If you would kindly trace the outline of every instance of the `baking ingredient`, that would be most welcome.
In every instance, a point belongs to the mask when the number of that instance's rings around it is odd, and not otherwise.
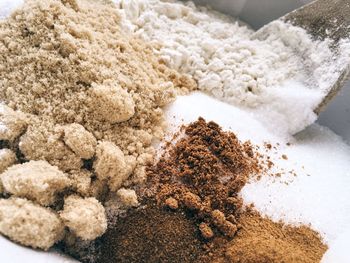
[[[239,192],[246,183],[247,179],[240,182],[234,181],[230,185],[230,179],[235,175],[225,173],[225,164],[230,163],[229,167],[234,167],[239,170],[239,175],[245,175],[250,179],[254,178],[254,173],[265,173],[263,159],[250,144],[245,143],[239,144],[238,141],[232,140],[233,132],[223,132],[218,125],[211,122],[206,123],[202,118],[182,128],[184,135],[177,140],[174,145],[169,144],[167,150],[154,168],[150,170],[151,185],[155,184],[151,177],[156,177],[159,181],[160,186],[156,192],[157,200],[167,198],[164,204],[172,210],[183,209],[189,213],[190,218],[199,225],[199,231],[204,239],[212,240],[209,246],[210,250],[204,258],[208,257],[210,262],[319,262],[327,248],[318,233],[305,226],[286,226],[282,223],[276,223],[268,219],[264,219],[258,213],[251,210],[243,211],[241,205],[235,204],[234,216],[226,214],[227,210],[211,209],[209,220],[201,222],[210,208],[206,207],[206,203],[214,206],[224,202],[224,207],[228,208],[233,197],[226,197],[224,188],[226,184],[230,190]],[[216,235],[218,231],[233,239],[227,243]],[[199,194],[194,194],[193,188],[200,184],[203,178],[203,185],[199,189]],[[234,195],[235,201],[242,202],[241,197]],[[211,156],[216,156],[219,160],[213,163]],[[221,178],[222,185],[216,183],[216,178]],[[172,193],[171,197],[163,197],[164,193]],[[244,161],[248,162],[250,170],[244,165]],[[268,145],[266,149],[271,149],[272,145]],[[280,160],[287,161],[282,156]],[[226,256],[220,261],[222,255]]]
[[[168,143],[162,156],[158,162],[147,169],[147,184],[137,188],[140,199],[141,207],[136,209],[131,207],[138,203],[135,192],[124,189],[118,189],[116,197],[106,201],[106,206],[109,225],[106,234],[94,242],[88,244],[65,240],[63,244],[63,250],[85,262],[103,262],[107,260],[114,262],[194,262],[199,255],[205,250],[201,240],[210,239],[215,235],[233,238],[239,228],[237,222],[243,202],[238,193],[251,176],[264,171],[264,165],[260,162],[253,146],[249,142],[241,143],[233,133],[226,133],[214,122],[207,123],[201,118],[187,127],[183,127],[180,133],[175,138],[176,144]]]
[[[264,262],[277,263],[283,262],[288,263],[298,262],[303,263],[315,263],[320,261],[327,248],[327,246],[321,242],[319,234],[305,226],[294,227],[274,222],[269,219],[263,217],[253,210],[249,211],[242,214],[239,221],[243,228],[238,232],[233,241],[229,242],[222,247],[212,253],[212,262],[219,263],[227,262],[234,263]]]
[[[250,142],[241,143],[234,134],[225,132],[214,122],[207,123],[204,119],[200,118],[183,129],[183,138],[180,137],[173,147],[169,147],[155,166],[151,167],[148,172],[149,181],[146,193],[148,197],[155,197],[158,204],[174,209],[180,208],[192,214],[201,226],[202,236],[206,237],[211,231],[232,238],[238,230],[237,219],[242,208],[243,200],[237,195],[250,177],[263,172],[263,166],[259,161],[258,156]]]
[[[9,18],[1,22],[2,41],[0,46],[2,65],[0,72],[3,90],[0,99],[11,108],[30,114],[27,118],[29,126],[24,135],[20,137],[19,147],[25,158],[32,160],[43,159],[65,171],[78,170],[84,165],[82,159],[89,159],[94,153],[95,140],[103,140],[116,144],[125,154],[134,156],[136,166],[142,166],[143,157],[138,161],[138,156],[144,154],[152,155],[151,139],[162,135],[164,121],[160,107],[174,99],[174,87],[181,89],[192,89],[197,86],[192,79],[184,75],[180,75],[159,62],[158,58],[153,52],[151,46],[119,29],[120,18],[111,4],[99,2],[83,1],[73,2],[47,1],[43,2],[33,0],[26,3],[26,7],[18,10]],[[77,143],[80,139],[87,144],[88,149],[81,148]],[[23,135],[17,131],[11,140]],[[116,182],[114,188],[119,187],[120,182]],[[5,123],[8,130],[15,131]],[[83,138],[77,137],[76,133],[80,134]],[[137,171],[143,170],[139,167]]]
[[[19,137],[25,130],[27,126],[26,117],[23,113],[17,111],[17,112],[12,109],[1,103],[0,104],[0,140],[12,141]]]
[[[192,218],[176,211],[165,210],[151,205],[135,210],[130,211],[127,215],[118,219],[118,223],[110,227],[102,238],[98,240],[77,258],[85,263],[90,262],[209,262],[221,263],[226,262],[266,262],[277,263],[281,262],[290,263],[296,262],[307,263],[318,263],[328,247],[322,243],[318,233],[305,226],[294,227],[274,222],[262,216],[253,210],[249,209],[241,214],[237,222],[242,226],[231,241],[216,237],[208,243],[201,238]]]
[[[13,165],[16,161],[17,160],[16,155],[12,150],[3,148],[5,149],[0,149],[0,174],[6,170],[9,166]],[[1,179],[0,181],[1,183]]]
[[[119,200],[124,207],[137,207],[139,204],[136,192],[134,190],[122,188],[118,190],[116,194]]]
[[[63,192],[67,188],[70,186],[70,181],[68,177],[56,167],[51,165],[45,161],[31,161],[26,163],[13,165],[0,175],[0,179],[3,185],[5,192],[12,195],[29,199],[44,206],[48,206],[54,204],[57,200],[57,193]]]
[[[237,20],[201,6],[195,6],[192,2],[149,0],[136,1],[132,0],[115,0],[125,20],[125,27],[141,36],[146,40],[155,42],[159,45],[158,52],[167,65],[182,72],[191,74],[198,82],[199,88],[222,100],[254,111],[267,126],[272,121],[278,124],[278,131],[274,127],[270,127],[274,132],[289,133],[296,133],[315,121],[316,115],[313,111],[320,104],[339,75],[339,71],[345,67],[350,59],[350,50],[345,42],[340,46],[338,51],[334,52],[329,48],[329,41],[315,41],[302,29],[280,21],[273,22],[261,32],[257,34],[246,25]]]
[[[242,190],[242,195],[246,203],[253,203],[258,210],[275,220],[282,220],[287,223],[294,224],[311,224],[313,229],[317,231],[322,235],[326,242],[330,244],[347,229],[350,227],[350,194],[348,190],[350,186],[350,147],[339,137],[327,128],[315,124],[296,136],[294,141],[291,146],[283,146],[278,148],[278,151],[283,151],[288,157],[288,161],[281,160],[274,163],[286,171],[294,169],[297,174],[293,179],[289,178],[290,182],[287,186],[278,182],[285,180],[286,176],[280,179],[274,179],[266,177],[262,177],[260,181],[249,184]]]
[[[50,162],[55,163],[56,161],[57,160],[61,167],[61,169],[65,169],[67,163],[63,163],[63,160],[65,161],[69,160],[73,160],[73,162],[68,162],[68,164],[71,164],[69,169],[68,167],[68,172],[69,176],[73,178],[74,176],[78,178],[74,178],[76,179],[80,179],[80,176],[76,176],[79,174],[83,174],[87,176],[82,176],[84,179],[79,182],[79,180],[75,180],[75,186],[76,188],[80,187],[80,191],[87,193],[92,192],[96,193],[95,192],[96,187],[93,187],[93,183],[95,186],[95,184],[99,186],[105,184],[99,180],[96,180],[90,175],[91,171],[87,171],[84,169],[80,169],[80,168],[83,163],[89,168],[91,167],[91,162],[83,162],[79,156],[76,156],[76,153],[70,148],[62,144],[64,134],[62,132],[60,128],[58,133],[56,133],[55,129],[52,126],[56,126],[50,124],[48,129],[46,128],[41,130],[44,131],[39,133],[33,132],[34,128],[29,127],[27,133],[32,134],[34,138],[35,137],[42,134],[44,138],[49,137],[50,137],[50,143],[55,142],[54,144],[50,144],[49,146],[45,145],[46,146],[41,149],[43,149],[41,153],[37,155],[31,155],[32,153],[30,150],[30,146],[34,145],[38,145],[36,143],[37,141],[39,146],[44,141],[46,145],[46,141],[42,139],[34,141],[27,143],[27,147],[23,147],[23,149],[27,149],[26,156],[35,156],[35,158],[43,158],[43,156],[48,159],[50,159]],[[256,134],[258,129],[254,129],[257,127],[259,128],[263,127],[260,125],[259,127],[258,122],[254,121],[251,122],[257,125],[255,126],[251,126],[246,124],[246,121],[242,122],[241,123],[240,118],[232,118],[230,122],[226,125],[229,126],[233,126],[233,129],[240,128],[242,128],[242,126],[246,126],[243,128],[249,131],[246,133],[242,133],[243,138],[245,136],[249,137],[252,133],[253,134],[252,139],[255,140],[263,138],[264,136],[268,137],[272,137],[274,136],[270,134],[266,135],[265,133],[266,129],[262,129],[262,133],[258,135]],[[136,151],[135,149],[143,149],[143,144],[142,146],[138,145],[131,145],[129,150],[128,146],[123,145],[119,145],[120,141],[119,143],[112,141],[122,150],[124,155],[128,155],[131,151],[134,155],[136,156],[132,157],[138,160],[143,164],[148,162],[146,161],[149,160],[149,155],[152,156],[152,151],[146,153],[146,155],[138,154],[134,154],[136,152],[134,151],[139,152],[139,150]],[[323,220],[327,221],[330,217],[335,212],[348,211],[346,205],[342,208],[346,208],[343,210],[337,208],[339,208],[338,204],[331,203],[333,208],[329,210],[329,206],[326,206],[327,209],[317,206],[313,206],[313,208],[317,207],[316,208],[321,211],[326,211],[328,208],[327,214],[323,214],[322,213],[323,217],[319,217]],[[335,230],[334,226],[338,221],[339,223],[339,218],[346,218],[344,217],[335,217],[333,221],[329,222],[329,227],[331,235],[333,232],[334,236],[337,236],[338,230],[343,229],[345,224],[341,220],[341,224],[339,224],[339,229],[337,227]],[[61,149],[66,149],[63,151],[57,151],[61,153],[56,158],[57,154],[55,157],[50,157],[53,155],[47,155],[43,154],[53,145],[60,145]],[[343,169],[340,173],[339,177],[335,175],[335,186],[340,186],[340,188],[345,187],[348,185],[346,180],[342,181],[343,184],[338,183],[337,179],[342,178],[344,178],[344,172]],[[202,233],[206,233],[206,236],[211,236],[209,229],[208,231],[208,226],[205,222],[204,224],[200,224],[201,227],[199,227],[202,231]],[[251,118],[249,118],[249,114],[244,114],[238,109],[232,114],[234,115],[236,114],[241,117],[247,117],[247,118],[243,120],[251,120]],[[230,115],[230,116],[223,116],[222,111],[214,107],[210,107],[214,112],[216,111],[220,111],[220,115],[221,115],[219,119],[222,120],[230,117],[231,115],[231,113],[230,113],[226,115]],[[99,132],[93,129],[89,129],[88,127],[84,127],[86,130],[95,136],[98,141],[102,137],[99,137],[95,134],[99,134]],[[177,209],[176,204],[178,206],[180,202],[177,202],[175,198],[168,200],[172,207],[172,208]],[[289,195],[287,198],[291,197],[292,198],[300,197],[302,200],[303,196],[298,191],[297,193],[299,194]],[[101,114],[98,112],[94,112],[93,117],[100,121]],[[337,192],[341,198],[345,196],[343,191],[338,191],[339,188],[336,187],[332,189],[337,189]],[[98,92],[102,89],[100,89],[100,85],[95,85],[94,83],[94,88],[93,92]],[[191,104],[190,112],[193,110],[196,112],[198,111],[200,106],[200,101],[197,108],[193,109],[193,102]],[[110,94],[108,92],[108,83],[106,83],[106,88],[102,90],[106,91],[106,94]],[[86,191],[87,185],[89,185],[89,182],[91,182],[91,189],[89,189],[89,191]],[[276,128],[277,127],[276,131],[279,131],[281,128],[278,122],[276,122],[277,124]],[[222,218],[221,214],[220,214],[216,212],[215,214],[218,219]],[[136,171],[142,171],[142,166],[137,168],[134,170]],[[289,209],[286,214],[289,216],[291,215],[291,209]],[[129,109],[128,114],[124,115],[127,116],[132,112],[132,110],[129,106]],[[169,87],[169,83],[165,83],[162,87]],[[300,209],[303,209],[303,203],[301,203],[297,205],[299,205]],[[311,190],[313,191],[309,191],[310,194],[315,194],[315,189]],[[315,175],[316,180],[311,180],[309,181],[313,183],[312,184],[316,181],[318,177],[316,176]],[[141,137],[145,139],[145,133],[142,133],[140,137]],[[280,198],[281,196],[280,191],[278,191],[277,197]],[[264,205],[258,209],[262,210],[267,207],[264,207]],[[294,221],[300,220],[293,217],[296,215],[292,215]],[[345,144],[341,143],[340,143],[336,145],[338,146],[342,146]],[[341,204],[340,207],[346,203],[344,202],[338,202]],[[62,160],[62,156],[69,156],[64,160],[63,158]],[[101,101],[105,101],[106,97],[102,98],[101,97]],[[118,120],[113,120],[109,118],[107,121],[116,121]],[[301,173],[302,177],[306,176],[306,171],[305,174]],[[41,121],[39,117],[39,124],[42,124],[42,119]],[[24,141],[23,139],[22,144],[26,145],[25,140]],[[290,91],[295,86],[291,86],[289,90]],[[68,123],[66,123],[62,123],[58,126],[64,125]],[[207,110],[209,105],[205,105]],[[139,127],[138,125],[134,125],[133,127]],[[329,175],[331,170],[327,170]],[[141,176],[138,178],[143,178],[142,176],[142,172],[141,172]],[[289,160],[291,162],[290,157],[288,153]],[[342,158],[340,159],[343,161],[346,159]],[[295,110],[292,106],[290,109]],[[314,152],[313,151],[310,155],[312,156]],[[125,96],[124,99],[128,98],[129,97]],[[111,101],[107,100],[107,104]],[[74,170],[77,166],[78,170]],[[108,139],[107,141],[111,141],[113,140]],[[302,90],[303,90],[301,86],[300,92]],[[285,90],[283,90],[284,95],[285,94]],[[116,132],[115,134],[121,134],[117,132]],[[277,191],[273,193],[276,195]],[[63,50],[64,53],[67,50]],[[293,116],[298,116],[298,114],[297,114]],[[310,116],[314,118],[314,115]],[[112,135],[108,135],[110,136],[114,138]],[[329,211],[333,211],[330,214]],[[305,221],[305,216],[303,219]],[[134,113],[137,114],[137,111]],[[55,135],[56,136],[51,136],[51,135]],[[101,191],[96,191],[96,192],[100,192]],[[309,220],[307,219],[306,219],[307,222]],[[304,94],[302,94],[303,96],[304,98]],[[197,118],[198,114],[197,116],[194,118]],[[128,133],[129,137],[130,133]],[[146,138],[150,140],[152,139]],[[39,151],[40,147],[38,147]],[[52,148],[56,149],[56,147]],[[323,160],[327,160],[329,159],[325,159]],[[100,189],[100,187],[96,188]],[[322,191],[322,195],[324,195],[323,193]],[[46,135],[49,134],[50,136]],[[18,136],[17,134],[15,137]],[[342,148],[343,150],[343,147],[339,147]],[[138,122],[135,123],[138,124]],[[336,160],[336,158],[333,159]],[[349,200],[348,197],[347,200]],[[75,2],[70,2],[73,3]],[[187,109],[182,109],[185,110]],[[291,120],[293,119],[292,117]],[[31,125],[34,126],[36,125]],[[8,143],[7,141],[6,144]],[[176,202],[173,201],[175,200]],[[310,210],[313,211],[315,210]],[[315,222],[314,220],[313,223]]]
[[[331,262],[347,263],[349,259],[348,246],[349,242],[348,244],[350,233],[350,228],[346,229],[348,230],[343,231],[343,232],[335,241],[330,244],[330,248],[328,249],[323,257],[321,262],[324,263],[333,263]]]
[[[123,214],[109,214],[109,216],[117,219],[109,225],[109,229],[104,236],[87,246],[75,247],[75,251],[70,247],[64,248],[83,262],[250,262],[318,262],[327,248],[322,242],[318,234],[306,226],[287,226],[262,217],[250,207],[242,208],[241,199],[237,193],[247,181],[248,177],[257,172],[265,172],[264,167],[259,162],[262,157],[250,143],[241,143],[232,132],[224,132],[217,124],[200,119],[184,127],[164,146],[163,153],[158,162],[148,169],[149,181],[147,186],[139,190],[143,199],[141,200],[142,206],[129,210]],[[228,198],[226,189],[233,190]]]
[[[90,132],[86,131],[84,127],[82,125],[78,124],[68,124],[63,128],[64,130],[64,141],[71,150],[82,159],[90,159],[94,156],[96,148],[97,143],[96,139]]]
[[[93,180],[93,173],[90,171],[86,169],[80,169],[82,170],[74,171],[70,171],[68,175],[69,178],[71,182],[71,187],[74,191],[80,195],[85,197],[90,196],[97,196],[101,193],[102,189],[100,189],[101,182],[96,180]]]
[[[99,201],[93,197],[86,198],[82,198],[76,195],[70,195],[64,199],[64,207],[60,214],[61,218],[65,224],[75,235],[83,240],[93,240],[100,236],[104,233],[107,228],[107,221],[105,213],[105,209]]]
[[[195,262],[196,259],[203,251],[197,234],[195,225],[184,215],[180,213],[172,213],[153,207],[132,211],[125,217],[120,218],[115,226],[111,227],[102,238],[100,241],[101,246],[99,254],[100,256],[95,262],[156,262]]]
[[[2,0],[0,3],[0,19],[5,19],[16,7],[17,9],[19,5],[23,4],[24,0]]]
[[[7,199],[0,199],[0,232],[14,241],[26,246],[48,250],[51,246],[62,238],[64,234],[64,226],[57,214],[49,209],[36,204],[28,200],[14,197]]]
[[[94,163],[94,169],[96,172],[96,174],[100,180],[107,180],[110,188],[113,190],[119,189],[124,181],[128,178],[132,171],[132,167],[128,167],[123,153],[120,148],[111,142],[100,142],[97,148],[96,156],[96,160]],[[135,159],[132,159],[134,162],[135,164]]]

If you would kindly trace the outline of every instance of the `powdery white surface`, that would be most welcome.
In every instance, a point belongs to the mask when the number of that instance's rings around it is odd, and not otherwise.
[[[272,178],[264,177],[260,181],[247,185],[242,191],[242,196],[247,203],[253,202],[256,208],[276,220],[282,219],[284,222],[297,223],[311,223],[313,228],[320,232],[327,242],[334,241],[345,229],[350,228],[350,147],[328,129],[317,125],[313,125],[294,138],[295,142],[289,147],[278,149],[288,156],[288,161],[279,161],[277,165],[287,170],[294,169],[298,176],[294,178],[292,182],[287,185],[276,182]],[[304,165],[304,169],[300,168]]]
[[[232,106],[211,97],[201,92],[195,92],[188,96],[180,96],[169,106],[165,108],[166,117],[170,122],[171,120],[169,132],[176,132],[180,125],[189,123],[195,121],[200,117],[204,117],[207,121],[212,120],[219,124],[223,129],[232,131],[240,135],[239,136],[240,140],[250,140],[254,143],[261,144],[266,141],[277,141],[279,137],[276,136],[270,132],[255,118],[254,114]]]
[[[329,249],[325,254],[322,260],[322,263],[349,263],[349,244],[350,228],[341,234],[334,242],[332,242]]]
[[[20,5],[25,1],[23,0],[0,0],[0,19],[3,19],[7,17],[9,13]]]
[[[61,254],[60,254],[53,250],[50,250],[50,252],[46,252],[24,247],[17,244],[7,239],[0,235],[0,245],[1,249],[0,262],[8,263],[6,262],[17,263],[29,262],[38,263],[78,263],[78,261],[69,258]]]
[[[224,101],[237,105],[253,108],[264,112],[261,117],[265,119],[267,124],[271,118],[277,123],[279,132],[296,133],[315,121],[317,117],[313,111],[319,104],[337,79],[340,73],[349,62],[350,58],[350,49],[344,42],[341,49],[346,49],[339,57],[328,48],[328,41],[317,42],[311,39],[305,30],[280,21],[275,21],[257,33],[232,18],[203,7],[197,7],[191,2],[184,3],[173,0],[168,1],[154,0],[114,0],[119,8],[124,20],[124,27],[148,41],[152,41],[160,46],[157,50],[167,65],[184,73],[191,74],[198,82],[200,89]],[[276,126],[269,129],[276,131]]]
[[[277,221],[281,219],[285,222],[293,224],[310,224],[312,228],[320,232],[330,249],[324,262],[350,262],[350,256],[347,250],[350,242],[350,235],[342,234],[350,229],[350,147],[339,137],[327,128],[314,124],[298,135],[293,137],[278,137],[267,129],[257,120],[255,115],[218,101],[200,93],[195,93],[189,96],[179,97],[167,110],[167,116],[176,125],[186,124],[195,120],[200,116],[204,117],[207,121],[213,120],[225,129],[235,132],[240,140],[250,139],[253,143],[261,145],[265,141],[274,144],[280,143],[277,149],[269,152],[275,165],[276,171],[284,171],[285,175],[280,178],[264,177],[259,181],[253,181],[242,189],[242,196],[246,204],[253,203],[259,211]],[[287,155],[288,161],[281,158],[282,154]],[[298,175],[294,177],[289,171],[293,171]],[[286,142],[291,142],[291,146],[287,146]],[[343,258],[343,261],[337,261],[338,258]]]

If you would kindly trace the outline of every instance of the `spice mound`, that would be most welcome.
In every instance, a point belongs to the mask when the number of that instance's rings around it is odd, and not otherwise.
[[[266,218],[261,217],[258,213],[252,210],[248,210],[240,216],[240,221],[242,228],[234,239],[213,253],[212,262],[219,263],[229,262],[232,263],[242,263],[261,262],[278,263],[283,262],[290,263],[294,262],[307,263],[311,263],[320,262],[324,253],[327,249],[327,246],[321,242],[319,234],[306,226],[299,226],[297,227],[287,226],[282,223],[276,223]]]
[[[90,241],[102,235],[108,226],[104,202],[110,192],[118,192],[123,200],[133,196],[133,185],[145,182],[145,166],[152,162],[155,151],[151,144],[152,140],[162,137],[165,125],[162,107],[173,100],[177,92],[195,89],[197,84],[190,78],[166,67],[154,52],[151,45],[123,31],[122,19],[112,1],[67,0],[56,1],[29,0],[8,18],[0,21],[0,196],[0,229],[1,234],[24,245],[47,250],[56,242],[68,238]],[[32,238],[34,229],[54,220],[57,236],[49,227],[40,229],[42,238]],[[6,214],[6,211],[18,211],[18,217]],[[18,222],[24,223],[19,231]]]
[[[102,245],[99,258],[96,263],[113,262],[186,262],[195,262],[197,258],[203,251],[195,226],[192,221],[183,214],[170,212],[154,207],[146,207],[148,208],[133,211],[128,213],[126,217],[120,219],[114,227],[107,231],[100,241]]]
[[[155,166],[148,169],[149,185],[158,204],[168,207],[173,210],[180,209],[192,215],[198,223],[200,232],[204,238],[209,239],[216,234],[222,234],[230,238],[235,235],[239,227],[237,220],[243,203],[238,194],[249,178],[262,171],[263,167],[259,160],[259,155],[254,151],[253,146],[250,142],[241,143],[232,132],[225,132],[214,122],[207,123],[202,117],[199,120],[183,128],[183,132],[177,136],[182,136],[174,146],[167,150]]]

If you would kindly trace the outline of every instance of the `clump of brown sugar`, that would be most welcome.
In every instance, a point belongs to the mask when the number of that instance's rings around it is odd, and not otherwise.
[[[212,251],[212,257],[208,261],[216,263],[242,263],[261,262],[278,263],[282,262],[287,263],[292,263],[296,262],[305,263],[317,263],[321,261],[323,255],[328,247],[322,242],[318,233],[306,226],[290,226],[274,222],[267,218],[264,218],[256,212],[249,210],[241,215],[239,222],[243,227],[237,234],[233,240],[220,247],[217,251]]]
[[[0,192],[5,199],[11,196],[27,198],[37,204],[54,208],[51,213],[57,213],[62,209],[64,197],[74,194],[83,196],[79,210],[97,216],[98,222],[89,230],[87,221],[76,222],[75,212],[79,212],[75,205],[69,212],[69,220],[63,220],[66,225],[73,217],[75,227],[71,227],[67,235],[74,235],[85,240],[91,240],[103,234],[106,220],[105,209],[102,204],[109,191],[117,191],[124,186],[126,191],[119,192],[119,198],[135,206],[138,199],[129,188],[145,180],[145,166],[151,162],[155,153],[151,141],[162,136],[165,124],[162,107],[174,99],[177,91],[194,90],[197,84],[189,77],[168,69],[155,54],[151,45],[123,31],[121,19],[112,1],[68,0],[29,0],[8,18],[0,22],[0,102],[0,140],[1,160],[7,161],[1,165]],[[25,232],[21,238],[10,237],[23,244],[31,245]],[[38,246],[46,249],[54,243]]]
[[[149,184],[152,191],[147,191],[147,194],[154,197],[159,205],[168,207],[173,210],[180,209],[190,213],[196,220],[203,237],[210,238],[216,233],[232,238],[240,227],[237,221],[243,203],[238,194],[249,178],[261,170],[258,157],[255,153],[252,145],[248,142],[242,143],[232,132],[225,132],[214,122],[207,122],[200,117],[197,121],[183,128],[183,137],[166,151],[155,166],[149,168],[148,173],[150,179]]]

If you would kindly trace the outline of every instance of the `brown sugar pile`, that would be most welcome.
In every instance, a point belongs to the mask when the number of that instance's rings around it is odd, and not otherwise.
[[[135,205],[138,201],[132,186],[145,180],[145,166],[153,161],[154,150],[150,142],[162,136],[164,128],[164,119],[161,107],[172,101],[177,92],[195,89],[197,84],[190,78],[167,68],[153,52],[152,46],[137,38],[124,32],[121,19],[112,1],[70,0],[29,0],[6,20],[0,21],[0,163],[0,195],[4,198],[0,204],[0,233],[27,246],[47,249],[65,236],[74,236],[77,240],[90,241],[102,235],[107,227],[106,213],[103,204],[109,192],[119,192],[125,202]],[[57,221],[57,234],[46,243],[32,238],[31,226],[38,227],[49,220],[35,214],[40,212],[44,215],[49,215]],[[17,210],[24,210],[17,214],[9,215],[9,211]],[[25,213],[32,206],[33,213]]]
[[[216,251],[214,251],[210,261],[216,263],[249,263],[253,262],[270,263],[292,263],[296,262],[301,263],[313,263],[320,262],[324,253],[327,249],[327,245],[323,244],[318,233],[305,226],[294,227],[292,226],[287,226],[282,223],[276,223],[266,218],[261,217],[257,212],[251,211],[246,211],[241,216],[239,221],[243,228],[238,232],[234,239]]]
[[[180,209],[192,214],[198,223],[202,236],[207,239],[212,238],[217,232],[231,238],[235,235],[239,227],[237,221],[243,203],[238,194],[251,175],[258,174],[262,168],[257,155],[254,151],[252,145],[248,142],[242,143],[232,132],[225,132],[214,122],[207,122],[200,117],[199,120],[183,128],[184,136],[160,158],[157,164],[148,170],[150,188],[154,190],[149,195],[154,195],[157,203],[175,210]]]
[[[89,159],[93,156],[94,140],[108,140],[120,147],[125,154],[132,155],[134,159],[143,154],[135,163],[142,165],[149,160],[149,154],[153,152],[150,146],[152,137],[161,137],[164,123],[161,107],[174,99],[174,88],[193,90],[197,85],[189,78],[170,70],[161,63],[148,44],[125,33],[119,26],[120,18],[114,5],[108,1],[52,1],[29,0],[23,8],[15,11],[10,18],[0,23],[0,85],[2,89],[0,100],[15,110],[31,114],[31,118],[26,125],[13,140],[22,135],[19,147],[25,159],[44,159],[64,170],[75,170],[82,167],[82,159]],[[75,145],[68,137],[74,137],[76,144],[86,142],[93,145],[88,149],[79,151],[80,145]],[[75,127],[68,128],[64,125],[75,123]]]

